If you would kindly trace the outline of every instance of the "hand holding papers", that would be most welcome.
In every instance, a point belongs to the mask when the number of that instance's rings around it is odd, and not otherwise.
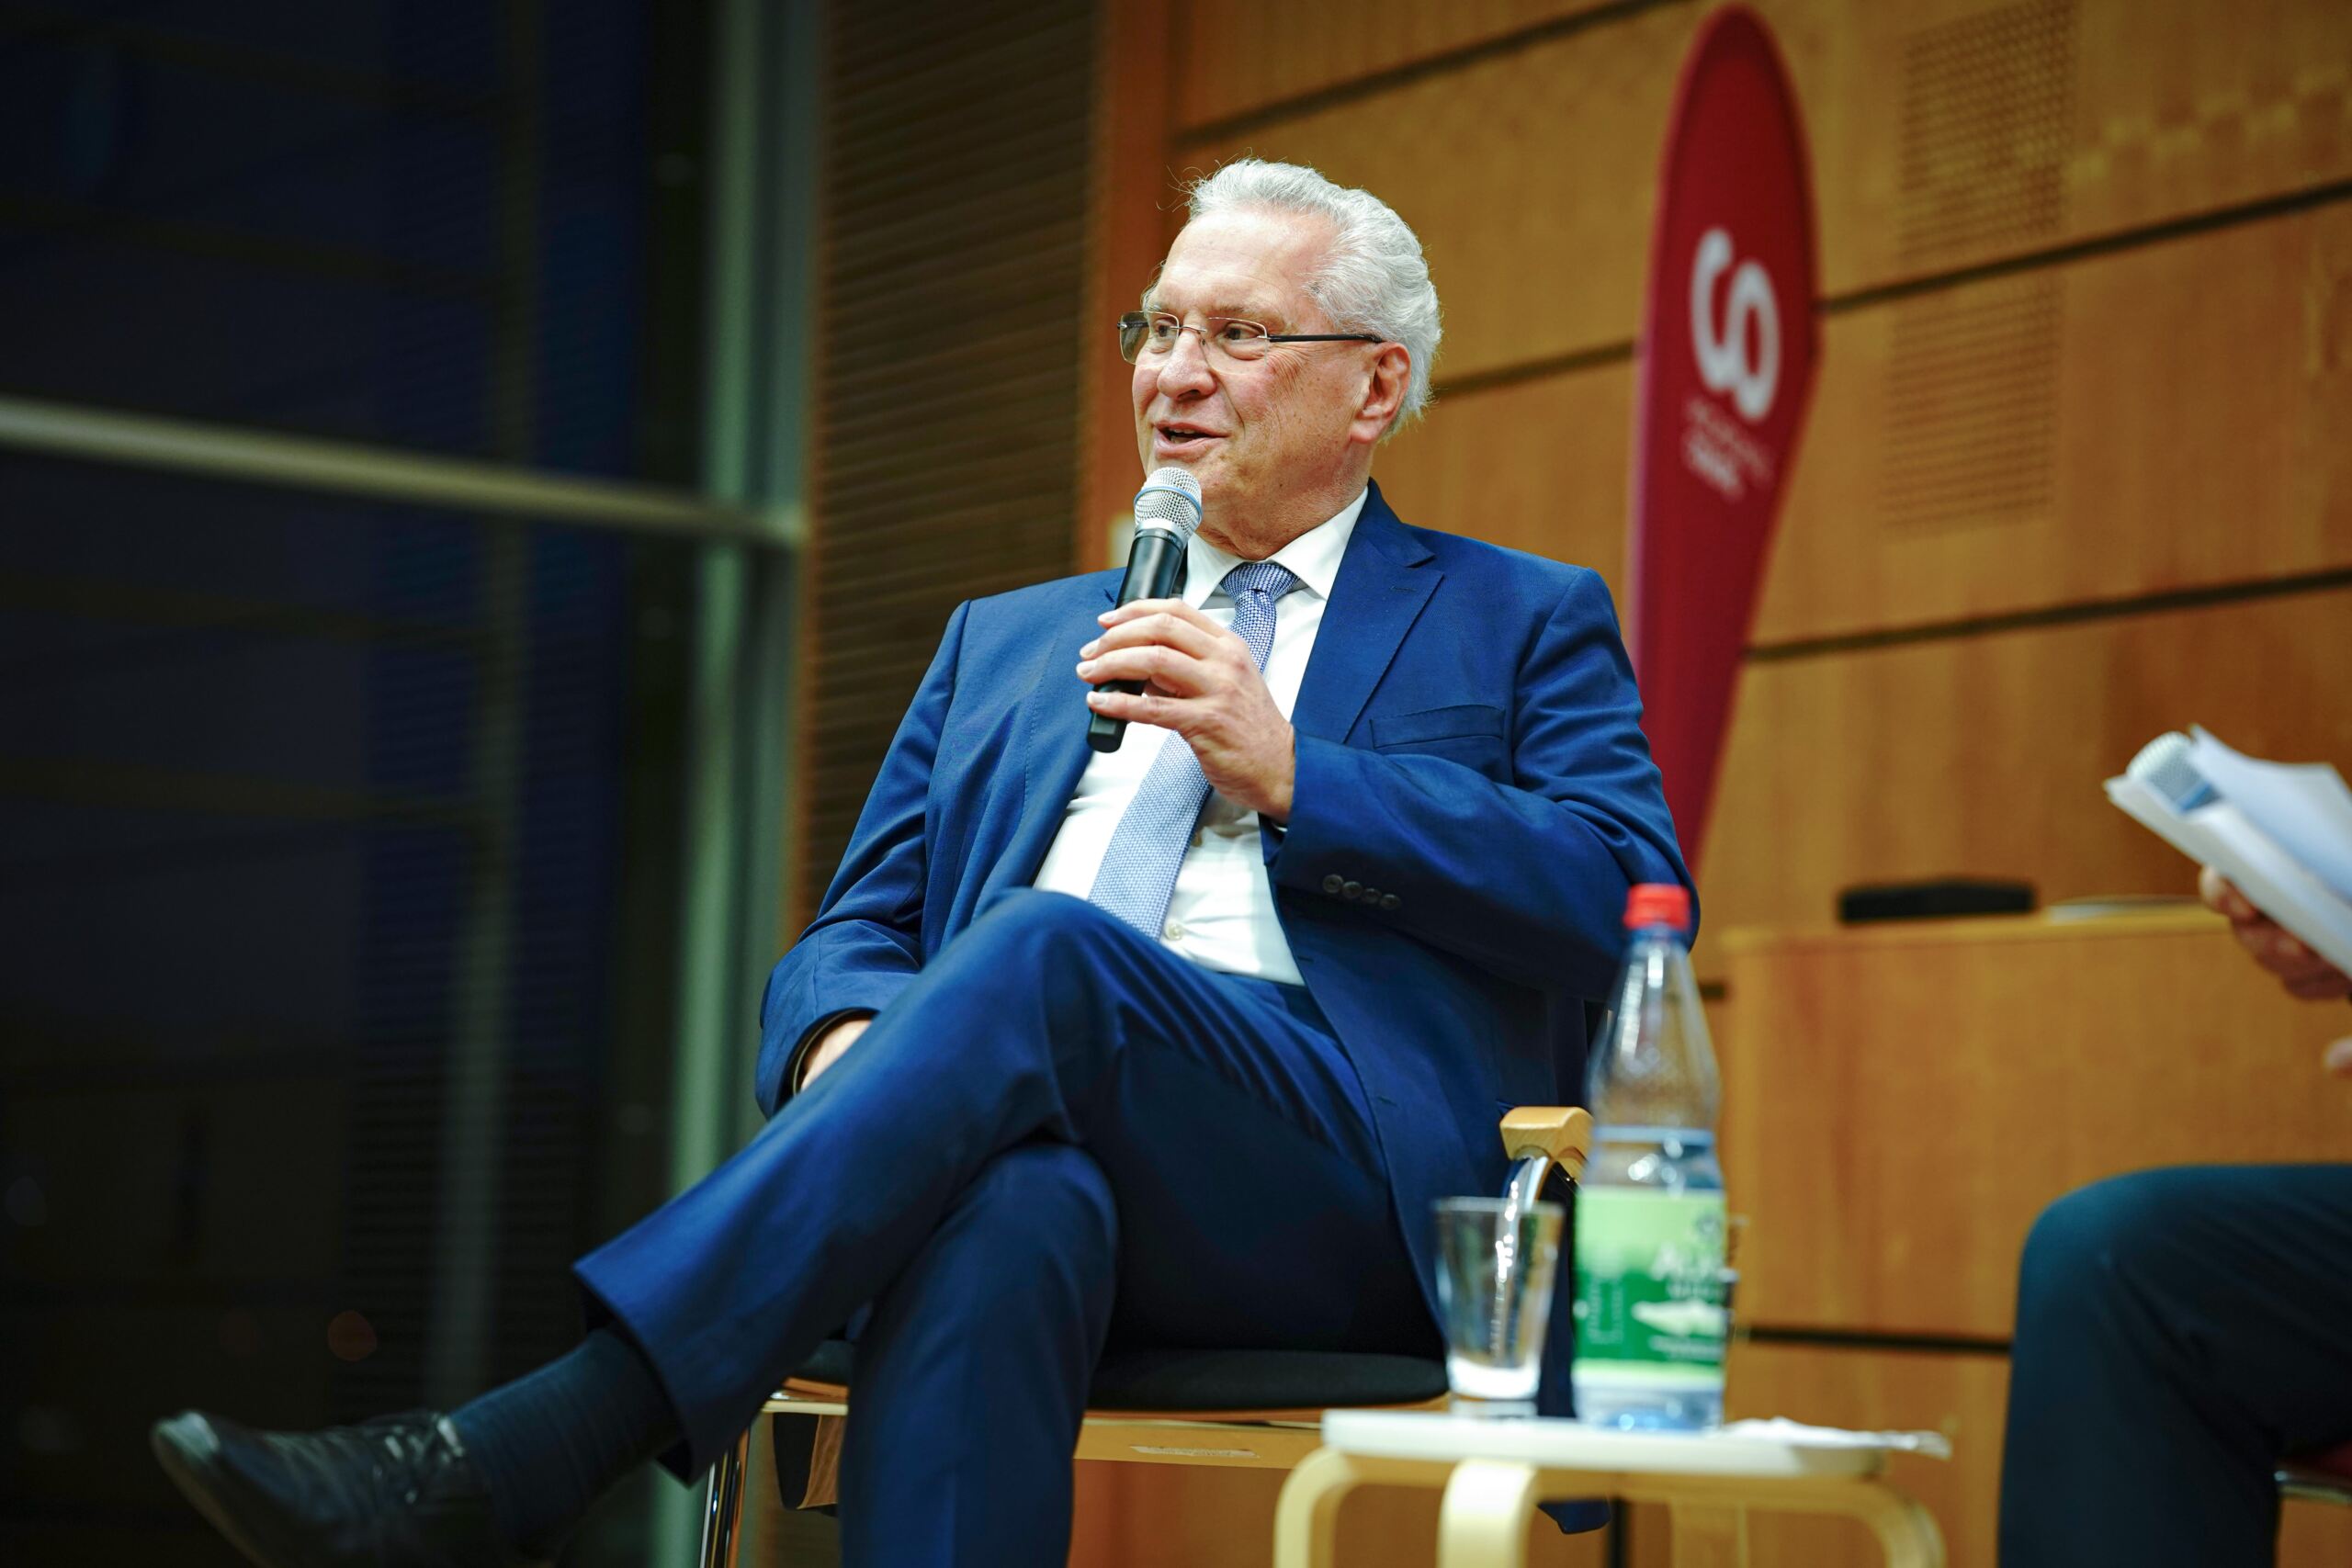
[[[2116,805],[2195,860],[2216,868],[2257,908],[2346,973],[2352,974],[2352,794],[2334,769],[2324,764],[2281,765],[2246,757],[2199,728],[2192,739],[2170,732],[2145,746],[2122,776],[2106,781],[2106,791]]]
[[[2210,908],[2225,917],[2237,942],[2264,971],[2276,977],[2290,996],[2300,1000],[2330,1000],[2352,998],[2352,975],[2336,968],[2329,960],[2257,908],[2216,869],[2208,864],[2199,874],[2198,887],[2199,899]],[[2352,1038],[2340,1043],[2352,1059]]]

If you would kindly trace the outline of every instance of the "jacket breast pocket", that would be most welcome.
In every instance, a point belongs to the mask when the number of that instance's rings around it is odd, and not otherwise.
[[[1369,721],[1372,749],[1385,754],[1429,754],[1462,763],[1498,780],[1509,778],[1508,761],[1502,731],[1506,716],[1501,708],[1484,705],[1461,705],[1395,715],[1375,716]]]

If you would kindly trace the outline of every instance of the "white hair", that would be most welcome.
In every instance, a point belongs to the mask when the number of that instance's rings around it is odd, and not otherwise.
[[[1430,400],[1431,372],[1442,333],[1439,302],[1417,235],[1390,207],[1365,190],[1338,186],[1312,167],[1245,158],[1228,163],[1188,186],[1189,213],[1193,220],[1249,207],[1314,215],[1330,222],[1335,235],[1322,262],[1302,286],[1340,331],[1372,333],[1402,344],[1410,355],[1410,377],[1400,408],[1384,436],[1394,434],[1419,415]]]

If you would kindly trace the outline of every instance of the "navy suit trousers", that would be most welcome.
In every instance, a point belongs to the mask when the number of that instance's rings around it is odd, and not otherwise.
[[[845,1435],[841,1492],[843,1553],[850,1562],[1061,1563],[1068,1551],[1072,1451],[1091,1371],[1105,1343],[1442,1353],[1391,1206],[1389,1181],[1365,1095],[1352,1066],[1303,990],[1202,970],[1083,901],[1024,889],[1000,901],[941,953],[839,1061],[720,1169],[576,1266],[593,1303],[619,1321],[650,1358],[679,1414],[686,1441],[664,1461],[682,1476],[698,1472],[751,1422],[766,1393],[863,1307],[855,1407]]]
[[[2352,1439],[2352,1165],[2174,1168],[2112,1179],[2067,1195],[2042,1214],[2027,1242],[2021,1271],[2001,1496],[2000,1560],[2005,1568],[2114,1563],[2141,1568],[2268,1568],[2280,1507],[2272,1472],[2280,1458]]]

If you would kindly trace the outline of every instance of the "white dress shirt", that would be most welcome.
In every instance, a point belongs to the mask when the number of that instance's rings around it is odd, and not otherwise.
[[[1295,986],[1304,982],[1276,917],[1258,814],[1213,793],[1178,874],[1160,939],[1163,944],[1205,967]],[[1131,723],[1118,750],[1091,757],[1033,885],[1087,898],[1116,828],[1162,745],[1185,743],[1168,729]],[[1284,546],[1271,558],[1294,572],[1299,585],[1277,602],[1274,638],[1263,672],[1271,694],[1285,719],[1291,716],[1345,549],[1366,498],[1362,492],[1335,516]],[[1224,576],[1241,561],[1194,535],[1188,547],[1183,600],[1221,626],[1230,627],[1235,605],[1220,586]]]

